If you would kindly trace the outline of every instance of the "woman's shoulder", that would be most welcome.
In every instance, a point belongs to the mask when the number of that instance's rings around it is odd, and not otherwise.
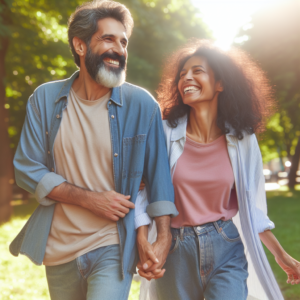
[[[162,120],[163,126],[163,128],[166,135],[169,131],[170,133],[172,129],[169,125],[168,120]]]
[[[258,144],[257,138],[255,133],[251,133],[244,132],[243,135],[243,139],[239,140],[239,144],[247,148],[253,149],[251,148],[254,148],[252,147],[257,148]]]

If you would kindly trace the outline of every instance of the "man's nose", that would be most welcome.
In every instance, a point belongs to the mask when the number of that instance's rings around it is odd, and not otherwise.
[[[117,42],[114,47],[113,50],[113,51],[119,55],[120,56],[125,55],[126,50],[125,49],[121,43],[119,42]]]

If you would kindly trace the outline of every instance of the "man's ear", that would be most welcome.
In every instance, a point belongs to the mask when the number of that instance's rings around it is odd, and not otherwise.
[[[221,80],[219,80],[218,82],[217,80],[216,87],[216,91],[221,92],[224,90],[223,84]]]
[[[84,56],[86,53],[87,48],[85,43],[79,38],[78,37],[74,37],[72,42],[76,53],[80,56]]]

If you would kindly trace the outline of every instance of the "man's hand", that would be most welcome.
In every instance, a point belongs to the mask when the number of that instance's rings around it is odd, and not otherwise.
[[[149,260],[151,261],[151,266],[154,264],[159,262],[159,261],[155,255],[153,250],[153,246],[149,243],[147,239],[148,233],[148,226],[142,226],[138,228],[137,239],[137,244],[140,260],[138,263],[137,268],[138,266],[139,271],[138,271],[140,275],[148,280],[159,278],[163,275],[162,270],[156,270],[153,272],[144,272],[143,267],[144,265],[147,269],[149,267],[148,266],[144,264]],[[156,277],[156,275],[160,275],[162,273],[160,277]]]
[[[125,217],[129,210],[135,208],[135,205],[129,201],[130,196],[126,196],[118,193],[114,191],[98,192],[93,192],[73,185],[65,182],[57,186],[46,196],[52,199],[60,202],[80,206],[89,210],[95,214],[99,216],[113,221],[117,221],[121,218]]]
[[[143,272],[147,273],[151,272],[156,275],[154,276],[160,278],[164,275],[165,269],[162,269],[166,261],[168,255],[172,240],[171,239],[172,237],[170,233],[170,236],[162,237],[157,239],[157,241],[152,244],[154,254],[158,260],[159,261],[154,263],[152,259],[148,259],[142,266],[143,270]],[[163,271],[163,273],[161,272],[159,271]],[[158,275],[162,275],[160,276],[158,277]]]
[[[136,206],[131,202],[129,200],[131,196],[130,195],[126,196],[118,193],[114,191],[107,191],[100,193],[92,193],[91,196],[86,203],[86,208],[93,212],[95,214],[99,216],[113,221],[117,221],[121,218],[124,218],[131,208],[132,210]]]
[[[145,232],[145,229],[138,232],[140,233],[144,232],[139,236],[138,243],[140,249],[144,249],[143,254],[140,254],[140,261],[137,266],[139,269],[139,274],[144,277],[148,280],[160,278],[164,275],[166,269],[161,269],[165,263],[171,244],[172,240],[172,236],[170,230],[170,216],[163,216],[155,218],[157,229],[157,240],[151,245],[147,240]],[[158,262],[154,259],[153,252]]]

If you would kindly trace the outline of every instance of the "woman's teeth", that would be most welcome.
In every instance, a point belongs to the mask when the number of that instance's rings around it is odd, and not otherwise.
[[[195,86],[187,86],[189,87],[185,87],[183,91],[184,93],[185,94],[189,92],[194,92],[199,90],[201,89]]]

